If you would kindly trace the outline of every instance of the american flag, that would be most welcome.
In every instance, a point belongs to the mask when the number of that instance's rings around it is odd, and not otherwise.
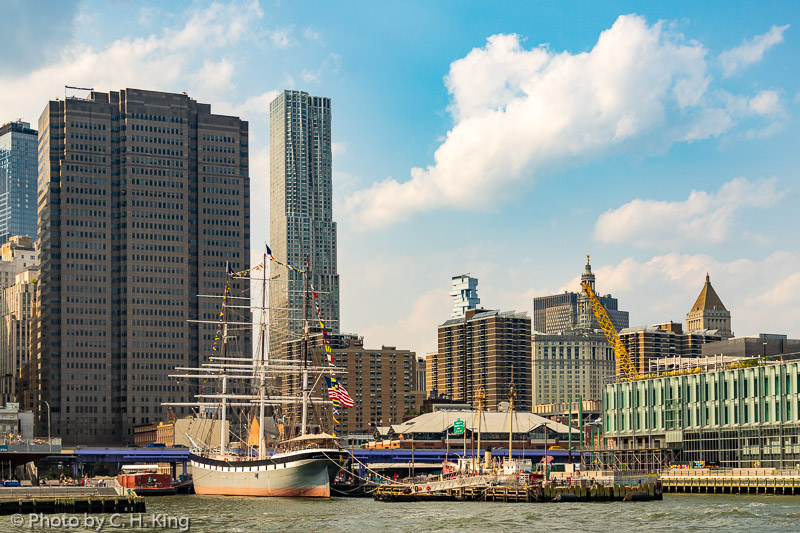
[[[325,377],[328,388],[328,392],[330,400],[338,400],[342,406],[349,408],[354,407],[355,403],[343,385],[339,384],[335,377]]]

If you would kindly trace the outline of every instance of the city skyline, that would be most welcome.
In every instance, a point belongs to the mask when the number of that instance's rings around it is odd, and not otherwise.
[[[269,222],[268,104],[282,89],[298,89],[331,98],[336,119],[332,134],[334,218],[337,222],[342,331],[364,334],[367,344],[395,344],[424,354],[435,349],[437,327],[450,315],[449,279],[465,271],[481,280],[481,294],[497,308],[532,312],[532,297],[578,289],[580,260],[589,252],[602,292],[611,292],[630,313],[631,326],[683,320],[707,271],[735,320],[738,335],[771,332],[800,337],[794,317],[800,310],[800,246],[793,232],[792,204],[797,200],[796,114],[800,98],[800,84],[792,66],[799,48],[797,8],[789,3],[732,7],[721,2],[698,5],[687,2],[650,6],[624,2],[582,6],[568,15],[554,3],[511,3],[506,10],[467,2],[456,14],[444,4],[414,2],[401,6],[350,5],[331,10],[261,2],[102,5],[65,2],[26,19],[27,6],[15,3],[9,16],[19,31],[0,32],[5,49],[20,50],[0,71],[0,87],[9,97],[0,104],[0,123],[19,118],[34,125],[44,102],[73,93],[65,84],[105,91],[134,87],[187,93],[222,112],[251,122],[252,261],[259,262]],[[35,29],[51,18],[58,29],[36,43],[24,40],[27,19]]]

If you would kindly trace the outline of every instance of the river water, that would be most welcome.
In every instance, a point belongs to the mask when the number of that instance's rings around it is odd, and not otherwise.
[[[153,497],[147,499],[147,512],[140,516],[117,515],[110,524],[111,515],[75,516],[71,523],[31,523],[27,514],[22,527],[12,528],[10,517],[0,517],[0,531],[103,531],[107,532],[126,531],[189,531],[195,533],[236,533],[301,531],[314,533],[397,532],[511,532],[536,530],[546,532],[706,531],[800,532],[800,497],[777,496],[665,495],[663,501],[631,503],[570,503],[550,504],[457,502],[399,503],[382,503],[367,499],[334,498],[330,500],[270,499],[193,496]],[[107,520],[101,527],[97,521],[101,517]]]

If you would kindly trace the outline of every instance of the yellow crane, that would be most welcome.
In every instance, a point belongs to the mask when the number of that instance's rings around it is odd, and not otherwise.
[[[593,312],[604,333],[607,340],[614,350],[617,366],[617,373],[625,380],[637,379],[639,376],[626,349],[623,344],[607,312],[595,294],[590,285],[582,282],[581,286],[588,298]]]

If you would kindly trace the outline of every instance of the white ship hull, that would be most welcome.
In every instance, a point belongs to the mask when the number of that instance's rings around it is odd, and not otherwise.
[[[276,454],[263,460],[227,461],[190,454],[195,493],[201,495],[257,496],[266,497],[301,497],[324,498],[330,497],[330,487],[336,475],[348,458],[348,454],[332,447],[323,449],[307,449]]]

